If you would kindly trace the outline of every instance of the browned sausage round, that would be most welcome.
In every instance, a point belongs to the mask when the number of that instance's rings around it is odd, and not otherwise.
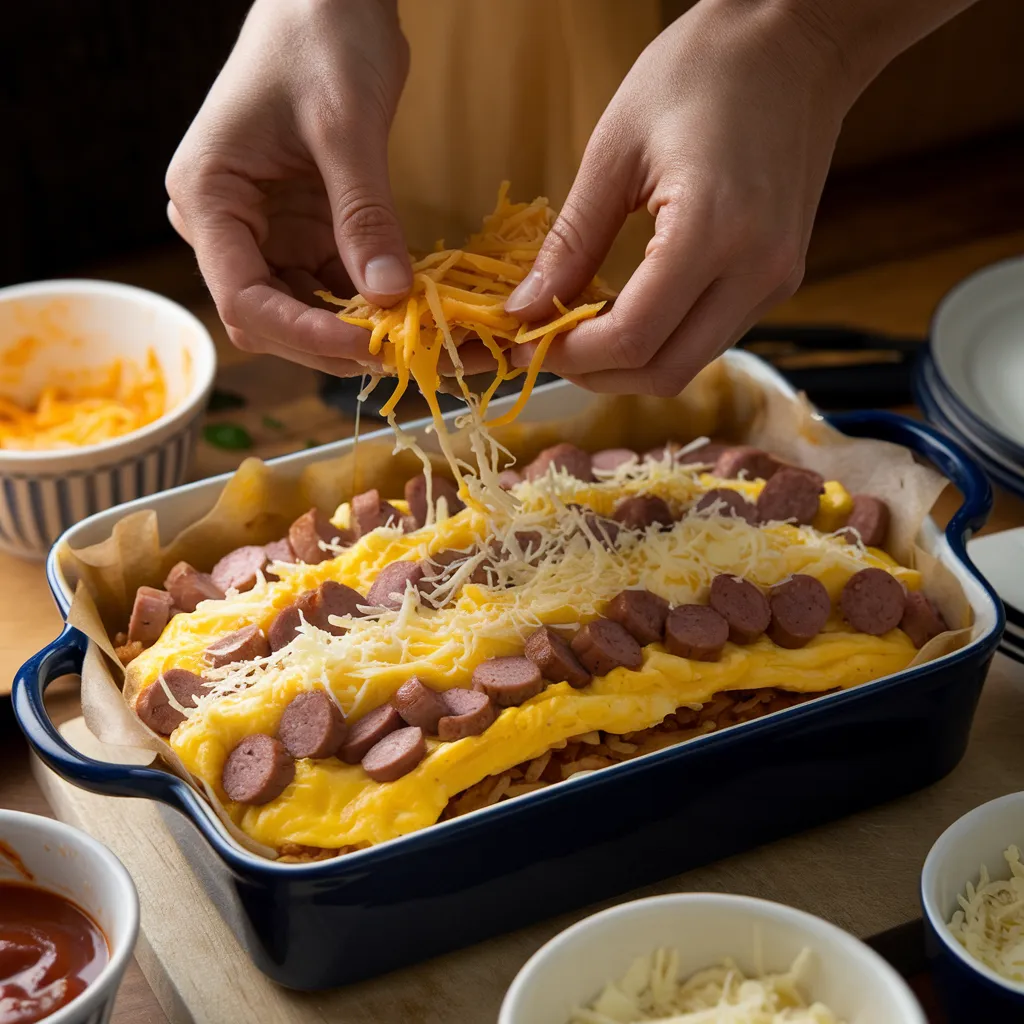
[[[584,521],[589,542],[595,538],[600,545],[609,550],[613,549],[616,545],[621,527],[615,520],[604,517],[592,511],[587,511],[584,516]]]
[[[560,443],[541,452],[525,469],[523,475],[528,480],[535,480],[545,475],[550,467],[565,471],[571,476],[585,482],[593,481],[590,455],[578,447],[568,443]]]
[[[818,511],[820,496],[824,488],[824,479],[813,471],[797,468],[785,467],[778,470],[765,484],[757,500],[757,510],[759,522],[793,521],[800,525],[810,525]]]
[[[614,597],[605,610],[605,616],[623,626],[636,640],[642,646],[660,641],[663,637],[665,623],[669,610],[669,604],[661,597],[646,589],[624,590]]]
[[[447,713],[438,722],[438,736],[442,741],[450,742],[483,733],[495,720],[497,713],[494,703],[486,694],[478,691],[459,688],[451,688],[442,694]]]
[[[250,590],[256,585],[258,573],[264,570],[268,562],[266,550],[263,546],[248,545],[238,548],[226,555],[218,561],[211,572],[211,577],[219,588],[224,591],[232,589],[242,592]]]
[[[268,566],[264,571],[266,578],[270,581],[275,581],[281,578],[279,574],[273,571],[270,567],[276,562],[292,564],[296,562],[296,556],[287,537],[269,543],[263,547],[267,557]]]
[[[129,642],[137,641],[145,647],[149,647],[157,641],[171,616],[173,601],[172,596],[166,591],[146,586],[137,589],[130,618],[127,636]]]
[[[728,623],[719,613],[709,606],[691,604],[674,607],[669,613],[665,625],[665,646],[669,653],[679,657],[702,661],[716,661],[720,658],[729,633]]]
[[[404,722],[399,713],[391,704],[384,704],[372,710],[350,726],[340,749],[339,755],[342,760],[350,764],[358,763],[373,746],[390,733],[404,726]]]
[[[780,462],[763,450],[749,446],[738,446],[724,449],[716,460],[712,474],[721,478],[738,478],[742,476],[747,479],[770,479],[781,466]]]
[[[333,526],[327,516],[318,509],[312,508],[293,522],[289,529],[288,540],[297,560],[307,564],[317,564],[329,558],[334,557],[332,553],[319,547],[321,542],[342,546],[350,544],[353,539],[352,533]]]
[[[404,495],[409,507],[409,511],[415,525],[415,529],[421,528],[426,523],[427,507],[427,482],[424,474],[420,474],[406,481]],[[456,485],[446,478],[432,474],[432,496],[435,506],[440,498],[445,498],[448,516],[452,516],[466,507],[459,497]]]
[[[662,445],[655,447],[644,452],[642,457],[645,462],[661,462],[667,459],[674,460],[681,447],[680,443],[672,440]]]
[[[397,528],[402,525],[402,514],[390,503],[383,500],[377,488],[354,496],[351,500],[351,520],[356,537],[361,537],[375,529],[386,526]]]
[[[216,584],[210,575],[199,572],[187,562],[181,561],[172,567],[164,583],[164,587],[171,595],[176,606],[186,612],[193,612],[200,602],[207,600],[219,600],[224,598],[224,593]]]
[[[882,500],[871,495],[857,494],[852,497],[853,507],[843,532],[849,539],[855,539],[852,534],[846,534],[846,530],[855,531],[865,546],[879,548],[883,547],[889,530],[890,512],[888,505]]]
[[[552,683],[567,682],[576,689],[589,685],[592,677],[573,653],[567,641],[554,630],[549,627],[542,627],[528,637],[525,644],[524,653],[539,669],[544,679]]]
[[[425,733],[436,734],[438,722],[448,712],[440,694],[426,686],[418,678],[414,677],[404,683],[396,692],[391,701],[407,725],[420,727]]]
[[[634,450],[626,448],[607,449],[596,452],[591,455],[591,467],[593,471],[608,474],[613,473],[622,466],[632,462],[639,462],[639,457]]]
[[[473,553],[452,549],[437,552],[420,561],[419,564],[423,571],[423,577],[417,589],[425,596],[433,596],[435,592],[447,583],[469,558],[473,557]],[[479,567],[469,577],[470,582],[487,582]]]
[[[317,589],[310,613],[306,616],[317,628],[337,636],[343,635],[346,631],[346,626],[333,624],[329,620],[329,616],[342,617],[349,616],[362,618],[363,614],[358,608],[368,605],[366,599],[357,591],[337,581],[327,580]]]
[[[917,648],[921,648],[929,641],[948,629],[941,615],[929,598],[919,591],[908,591],[903,616],[899,626],[908,636]]]
[[[280,741],[266,734],[256,733],[244,738],[229,754],[224,766],[222,776],[222,786],[229,799],[236,802],[257,805],[268,803],[280,795],[294,779],[295,771],[294,760]]]
[[[884,569],[869,567],[854,574],[846,583],[840,597],[840,607],[845,618],[855,629],[873,635],[882,635],[897,627],[903,618],[906,602],[906,592],[902,584]]]
[[[486,694],[500,707],[518,706],[544,690],[544,681],[538,667],[526,656],[504,656],[492,658],[480,663],[473,671],[473,688]]]
[[[619,666],[634,670],[641,666],[643,658],[642,651],[637,642],[622,625],[607,618],[599,618],[581,627],[572,639],[571,648],[587,670],[598,676],[606,675]]]
[[[344,718],[336,703],[322,690],[313,690],[297,694],[284,709],[278,727],[278,737],[294,758],[324,758],[332,756],[337,752],[345,737],[346,729]]]
[[[426,746],[423,731],[416,726],[408,726],[394,731],[374,745],[362,759],[362,766],[371,779],[380,783],[392,782],[412,771],[426,756]]]
[[[528,562],[535,561],[540,552],[543,541],[542,535],[537,531],[516,531],[512,536],[506,537],[504,541],[496,538],[490,542],[490,550],[501,560],[503,555],[506,556],[514,551]]]
[[[674,461],[679,465],[686,466],[699,465],[713,467],[721,453],[725,451],[727,446],[723,444],[714,442],[707,442],[701,446],[676,453]]]
[[[694,513],[702,515],[717,515],[725,517],[739,517],[751,525],[756,525],[758,521],[757,507],[738,492],[727,488],[715,488],[708,491],[699,499],[694,508]]]
[[[318,592],[311,590],[303,593],[292,603],[281,610],[272,622],[268,630],[268,642],[272,651],[277,651],[288,645],[298,633],[302,618],[311,623]]]
[[[770,623],[771,615],[768,601],[759,588],[749,581],[727,574],[720,574],[713,580],[710,588],[709,605],[726,620],[729,630],[729,640],[737,644],[750,644],[766,631]]]
[[[507,469],[500,472],[498,476],[498,484],[502,489],[509,490],[518,484],[522,482],[522,476],[516,471],[512,469]]]
[[[149,728],[162,735],[170,735],[186,717],[170,703],[164,687],[159,679],[139,693],[135,705],[136,713]],[[194,698],[208,692],[201,676],[183,669],[172,668],[162,673],[163,682],[180,705],[187,708],[194,706]]]
[[[267,656],[271,653],[269,642],[258,626],[253,624],[241,628],[219,639],[206,648],[205,655],[213,667],[219,667],[238,662],[244,662]]]
[[[768,597],[772,617],[767,634],[773,642],[782,647],[792,649],[803,647],[824,628],[831,610],[831,602],[827,591],[821,582],[810,576],[798,574],[770,589]]]
[[[671,526],[674,521],[670,508],[662,498],[654,495],[639,495],[625,498],[615,508],[613,518],[628,530],[643,530],[652,525]]]
[[[409,561],[395,561],[384,567],[378,574],[367,595],[366,605],[391,610],[401,609],[407,587],[410,583],[416,590],[425,573],[420,563]]]

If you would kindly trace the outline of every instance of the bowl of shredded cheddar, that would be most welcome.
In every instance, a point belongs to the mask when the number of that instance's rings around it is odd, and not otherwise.
[[[880,956],[851,935],[817,917],[781,904],[744,896],[713,893],[681,893],[636,900],[590,916],[561,933],[535,953],[515,978],[502,1005],[498,1024],[638,1024],[649,1021],[679,1024],[722,1022],[733,1024],[925,1024],[926,1018],[907,984]]]
[[[25,557],[41,558],[62,532],[89,515],[131,499],[158,492],[184,482],[198,426],[213,380],[216,358],[211,336],[192,314],[166,298],[138,288],[103,281],[69,280],[33,283],[0,289],[0,548]]]

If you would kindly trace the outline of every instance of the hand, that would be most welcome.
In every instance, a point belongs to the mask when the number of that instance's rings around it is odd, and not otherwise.
[[[532,271],[505,306],[526,321],[549,314],[553,295],[569,303],[596,272],[627,215],[645,204],[657,223],[643,261],[608,312],[579,326],[550,348],[545,367],[595,391],[675,395],[709,362],[734,342],[771,307],[794,292],[802,277],[809,235],[842,119],[856,93],[844,75],[842,58],[819,29],[784,3],[736,3],[732,0],[702,0],[647,47],[621,85],[591,137],[573,187]],[[534,345],[515,349],[514,365],[528,364]]]
[[[357,291],[379,304],[390,305],[406,295],[413,282],[406,245],[395,214],[388,181],[387,146],[389,127],[408,71],[408,47],[399,27],[395,0],[256,0],[232,53],[173,158],[168,171],[169,217],[177,232],[194,247],[200,267],[232,342],[244,351],[275,354],[342,377],[377,368],[367,351],[368,332],[342,323],[328,311],[309,306],[313,291],[324,287],[345,298]]]

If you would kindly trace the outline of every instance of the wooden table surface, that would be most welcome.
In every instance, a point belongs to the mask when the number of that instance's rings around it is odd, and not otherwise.
[[[1024,252],[1024,232],[983,239],[905,260],[878,265],[809,284],[771,316],[776,322],[843,323],[900,334],[925,335],[934,306],[949,288],[972,271],[1000,259]],[[351,433],[351,422],[318,400],[314,376],[308,371],[259,357],[251,360],[232,350],[209,304],[192,303],[215,337],[220,357],[218,387],[256,397],[249,409],[231,414],[234,421],[242,421],[254,436],[256,453],[269,456],[302,447],[312,440],[323,442]],[[20,663],[58,634],[62,622],[49,595],[41,564],[25,562],[0,553],[0,572],[6,584],[0,591],[0,688],[7,688]],[[41,814],[51,813],[29,772],[26,747],[12,716],[9,702],[0,697],[0,805]],[[133,962],[119,995],[112,1024],[166,1024],[166,1019],[146,981]],[[1024,502],[1000,492],[987,531],[996,531],[1024,524]],[[203,443],[199,447],[193,473],[196,477],[233,468],[239,457]],[[77,713],[77,694],[73,679],[53,686],[48,699],[58,722]],[[944,521],[956,507],[958,497],[950,491],[941,498],[936,516]],[[161,287],[161,270],[158,264],[148,285],[173,293],[174,287]],[[920,981],[921,991],[928,1002],[927,982]]]

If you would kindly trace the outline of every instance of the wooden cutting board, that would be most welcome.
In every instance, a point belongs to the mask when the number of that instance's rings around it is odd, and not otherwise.
[[[559,917],[370,981],[322,994],[298,994],[276,987],[251,964],[209,901],[151,801],[96,796],[67,784],[37,761],[33,770],[57,817],[96,836],[119,856],[136,881],[143,911],[137,959],[172,1024],[450,1024],[494,1024],[504,991],[527,958],[551,936],[597,907]],[[776,900],[818,914],[866,939],[919,918],[918,885],[920,868],[931,844],[953,820],[984,801],[1024,788],[1024,668],[997,654],[978,709],[968,753],[955,771],[929,789],[854,816],[687,873],[633,895],[702,890],[736,892]],[[62,727],[69,740],[88,753],[97,745],[78,718]],[[795,799],[798,794],[756,794],[756,779],[751,783],[756,799]],[[723,808],[723,813],[743,813],[741,808]]]

